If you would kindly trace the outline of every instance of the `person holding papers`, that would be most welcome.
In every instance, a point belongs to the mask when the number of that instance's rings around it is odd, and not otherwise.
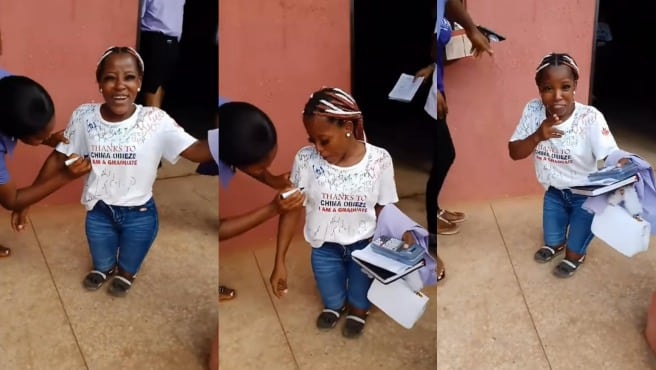
[[[351,253],[364,248],[368,245],[376,229],[378,214],[384,206],[398,201],[392,159],[387,150],[365,143],[362,114],[355,101],[348,93],[336,88],[324,88],[312,94],[303,111],[303,122],[311,145],[300,149],[295,158],[291,176],[292,183],[306,194],[304,237],[312,247],[311,265],[324,308],[317,317],[316,326],[325,330],[334,328],[341,315],[347,311],[346,321],[342,333],[346,338],[356,338],[362,333],[370,304],[367,295],[372,281],[352,259]],[[278,299],[287,293],[288,284],[285,257],[302,212],[298,210],[280,215],[274,268],[270,280],[273,293]]]
[[[447,18],[462,25],[473,46],[474,55],[493,54],[488,38],[478,29],[470,16],[465,9],[460,0],[439,0],[437,4],[437,14],[431,54],[434,62],[416,73],[414,77],[421,77],[426,81],[433,81],[424,108],[430,131],[434,141],[433,147],[432,166],[426,186],[426,211],[427,227],[430,234],[430,252],[436,254],[437,240],[437,234],[444,235],[456,234],[460,230],[457,224],[465,221],[465,214],[461,212],[451,211],[441,208],[438,203],[438,197],[449,170],[455,159],[455,150],[446,120],[448,111],[443,80],[444,60],[444,49],[451,37],[451,26]],[[442,17],[440,6],[445,3],[446,18]]]
[[[565,251],[565,256],[552,272],[558,277],[565,278],[574,275],[585,259],[588,246],[594,236],[591,230],[593,214],[581,207],[587,200],[586,196],[572,193],[570,188],[587,184],[589,174],[597,171],[597,161],[602,160],[619,150],[603,114],[593,107],[575,101],[575,97],[580,68],[569,54],[551,53],[543,58],[536,70],[535,79],[541,99],[532,99],[525,107],[517,127],[510,140],[508,147],[510,157],[514,160],[520,160],[533,154],[536,175],[539,182],[545,189],[543,208],[543,222],[544,244],[533,256],[538,263],[547,263]],[[620,156],[618,166],[627,163],[628,159]]]

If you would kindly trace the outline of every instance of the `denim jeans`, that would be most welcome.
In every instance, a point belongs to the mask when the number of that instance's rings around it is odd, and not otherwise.
[[[92,210],[87,212],[85,228],[94,270],[107,271],[117,265],[122,270],[132,275],[136,275],[156,237],[159,225],[157,209],[154,201],[152,198],[141,206],[115,206],[99,201]]]
[[[594,215],[585,210],[581,206],[587,200],[586,196],[574,194],[569,190],[559,190],[551,187],[545,192],[543,207],[543,223],[544,241],[545,245],[554,248],[566,243],[568,250],[580,255],[585,255],[588,247],[593,237],[591,226]]]
[[[336,243],[324,243],[320,248],[313,248],[311,255],[311,263],[317,285],[325,308],[332,309],[338,311],[347,303],[356,309],[369,310],[371,304],[366,296],[372,281],[361,269],[359,265],[352,260],[351,252],[362,249],[367,246],[370,240],[363,240],[353,244],[344,246]]]

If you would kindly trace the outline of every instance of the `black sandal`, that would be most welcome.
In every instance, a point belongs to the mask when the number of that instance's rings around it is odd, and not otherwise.
[[[116,275],[112,280],[110,284],[108,289],[108,293],[116,297],[123,297],[127,294],[131,287],[133,282],[134,278],[130,279],[120,275]]]
[[[556,276],[560,278],[567,278],[573,276],[578,269],[583,263],[585,259],[585,256],[582,257],[575,261],[571,261],[565,258],[554,268],[553,273]]]
[[[320,314],[317,318],[316,323],[317,328],[324,330],[328,330],[334,328],[336,324],[341,316],[341,315],[345,310],[345,306],[338,311],[332,310],[333,309],[324,308]]]
[[[110,276],[114,274],[115,269],[113,268],[106,272],[102,272],[97,270],[93,270],[88,273],[83,281],[83,285],[87,290],[94,291],[101,287],[107,280]]]
[[[555,257],[562,253],[566,249],[564,244],[554,249],[554,248],[547,246],[542,247],[534,254],[534,258],[536,262],[541,263],[546,263],[550,261]]]
[[[366,322],[365,318],[363,318],[353,315],[346,315],[346,321],[343,327],[342,334],[345,338],[353,339],[359,337],[362,333]]]

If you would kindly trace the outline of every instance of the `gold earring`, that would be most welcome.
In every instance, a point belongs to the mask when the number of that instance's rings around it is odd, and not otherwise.
[[[348,131],[346,134],[346,137],[350,137],[351,135],[350,131],[349,133]]]

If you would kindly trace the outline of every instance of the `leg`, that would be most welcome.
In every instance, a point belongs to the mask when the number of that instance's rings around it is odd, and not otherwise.
[[[164,96],[164,89],[163,87],[171,72],[172,58],[177,58],[177,41],[174,43],[166,36],[158,32],[141,32],[140,53],[146,67],[144,73],[141,89],[144,105],[148,106],[161,107]],[[176,46],[175,50],[170,46]]]
[[[368,245],[368,241],[361,241],[351,246],[347,256],[345,256],[344,262],[348,277],[347,300],[350,309],[365,313],[370,309],[371,305],[367,297],[368,291],[372,283],[372,279],[364,273],[359,265],[352,260],[351,251],[360,250],[364,248]]]
[[[110,286],[110,293],[114,295],[121,296],[125,295],[129,289],[157,235],[159,225],[157,209],[154,200],[151,199],[143,205],[138,207],[124,207],[120,208],[123,218],[121,224],[121,232],[119,242],[120,246],[118,256],[118,275],[112,282]]]
[[[572,260],[576,260],[586,255],[588,247],[594,236],[591,230],[591,226],[594,216],[593,214],[587,211],[582,208],[583,203],[587,200],[587,197],[575,194],[571,194],[571,208],[570,225],[567,246],[567,254],[566,258]]]
[[[115,224],[112,211],[103,203],[99,201],[92,210],[87,212],[85,223],[85,231],[88,242],[93,266],[91,271],[85,278],[83,283],[86,288],[90,290],[95,290],[102,286],[107,279],[112,273],[117,263],[117,254],[119,243],[119,233]]]
[[[656,353],[656,292],[652,292],[651,301],[649,305],[647,315],[647,322],[644,335],[649,346],[652,351]]]
[[[446,178],[448,172],[455,159],[455,150],[447,124],[445,120],[433,120],[430,116],[425,116],[430,118],[430,124],[436,126],[430,128],[434,138],[432,165],[428,180],[426,186],[426,205],[427,228],[430,234],[453,234],[458,231],[458,227],[449,221],[444,219],[440,223],[438,219],[438,214],[440,210],[438,202],[439,194]]]
[[[326,243],[319,248],[313,248],[311,255],[311,263],[315,279],[324,307],[324,309],[317,319],[317,326],[321,329],[329,329],[334,327],[342,312],[346,301],[346,284],[347,272],[343,262],[344,254],[344,247],[333,243]]]
[[[570,217],[568,238],[565,259],[558,264],[554,270],[556,276],[564,278],[573,276],[583,262],[589,245],[593,238],[591,226],[594,215],[588,212],[582,208],[582,204],[586,201],[587,197],[568,192],[568,200],[570,212]]]
[[[564,250],[566,241],[566,234],[569,222],[569,218],[568,207],[561,191],[554,188],[550,188],[545,192],[543,204],[543,224],[544,246],[536,252],[534,257],[537,262],[542,263],[550,261],[558,254]]]
[[[146,67],[143,78],[142,87],[142,91],[144,99],[144,105],[149,106],[161,107],[165,97],[165,87],[173,74],[179,57],[179,45],[177,39],[157,32],[142,32],[142,40],[141,44],[142,56]]]
[[[156,107],[160,108],[163,100],[164,92],[164,90],[162,86],[158,86],[155,92],[153,93],[145,92],[144,95],[144,105],[149,106]]]
[[[364,327],[366,317],[371,306],[371,304],[367,297],[368,291],[373,281],[362,271],[360,266],[352,260],[351,251],[362,249],[366,247],[368,243],[367,241],[361,241],[349,247],[349,251],[344,260],[348,276],[347,300],[348,306],[348,315],[342,333],[346,338],[354,338],[360,335]]]

